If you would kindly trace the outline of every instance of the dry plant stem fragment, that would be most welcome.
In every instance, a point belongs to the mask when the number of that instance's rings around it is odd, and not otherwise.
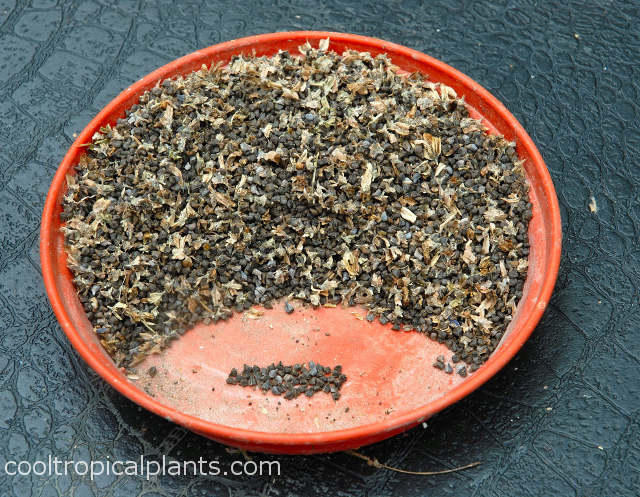
[[[160,84],[144,94],[117,124],[97,132],[74,176],[69,176],[62,217],[69,264],[80,299],[103,345],[118,365],[134,365],[148,354],[157,352],[198,321],[213,322],[284,297],[301,299],[314,306],[363,305],[369,309],[368,322],[376,318],[400,330],[415,329],[448,346],[463,361],[475,367],[486,360],[502,336],[522,295],[529,254],[527,231],[531,212],[527,186],[514,144],[487,134],[481,123],[469,117],[465,104],[451,89],[416,74],[402,76],[387,57],[349,51],[341,55],[303,45],[301,58],[282,52],[270,58],[234,57],[227,67],[213,66]]]

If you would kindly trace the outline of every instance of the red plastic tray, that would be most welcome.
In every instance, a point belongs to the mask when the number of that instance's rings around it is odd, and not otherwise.
[[[472,392],[500,370],[517,352],[536,326],[549,300],[556,279],[561,251],[561,225],[558,204],[552,181],[539,152],[524,129],[497,99],[468,77],[440,61],[408,48],[374,38],[331,32],[289,32],[253,36],[216,45],[187,55],[162,67],[127,88],[87,125],[65,156],[53,180],[43,212],[40,251],[44,282],[55,314],[73,346],[89,365],[118,391],[146,409],[212,439],[249,450],[278,453],[315,453],[353,448],[388,438],[421,422]],[[465,98],[473,116],[482,119],[489,129],[515,141],[530,184],[533,215],[529,230],[531,248],[528,277],[517,313],[499,347],[480,369],[466,378],[445,374],[431,366],[437,354],[452,355],[445,347],[413,332],[394,332],[388,326],[362,321],[365,311],[357,308],[313,309],[300,308],[288,316],[279,304],[256,321],[239,314],[227,322],[193,328],[161,355],[150,357],[139,368],[139,378],[127,378],[102,349],[76,295],[66,261],[59,216],[67,175],[85,151],[83,147],[100,127],[114,122],[159,80],[190,72],[219,61],[226,62],[235,54],[271,55],[282,49],[298,54],[297,47],[307,41],[316,47],[320,39],[330,37],[330,49],[340,53],[347,49],[388,54],[402,70],[426,73],[432,81],[445,83]],[[314,360],[326,365],[341,364],[349,378],[337,403],[326,394],[289,400],[225,384],[226,376],[231,367],[241,367],[243,363],[262,364],[280,361],[291,363]],[[152,378],[145,371],[154,364],[159,372]]]

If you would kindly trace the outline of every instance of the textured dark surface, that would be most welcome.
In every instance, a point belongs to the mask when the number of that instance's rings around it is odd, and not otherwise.
[[[638,306],[640,205],[639,56],[638,4],[607,2],[473,2],[463,8],[447,1],[419,3],[341,1],[331,2],[163,2],[130,0],[109,8],[109,2],[40,0],[28,3],[0,0],[0,496],[156,496],[330,495],[387,496],[395,495],[516,496],[631,496],[640,494],[640,315]],[[529,131],[545,158],[557,188],[563,216],[563,258],[556,291],[542,322],[517,357],[496,377],[476,393],[429,421],[429,426],[361,450],[388,464],[414,470],[442,469],[481,460],[484,465],[459,473],[430,477],[408,476],[375,469],[347,454],[307,457],[281,457],[281,477],[132,478],[102,477],[93,482],[77,477],[8,477],[4,472],[5,460],[44,460],[49,453],[63,459],[132,458],[163,453],[182,459],[202,457],[228,463],[240,456],[143,411],[106,386],[73,352],[51,312],[39,274],[38,223],[48,185],[74,134],[126,85],[172,59],[203,46],[251,34],[298,29],[325,29],[366,34],[404,44],[435,56],[471,76],[501,99]],[[598,213],[589,212],[589,196],[596,198]]]

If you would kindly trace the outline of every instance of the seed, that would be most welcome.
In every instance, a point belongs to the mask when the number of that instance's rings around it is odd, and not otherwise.
[[[296,298],[313,306],[365,305],[368,322],[392,323],[394,330],[416,330],[443,344],[470,367],[485,362],[497,346],[522,295],[529,257],[528,224],[532,214],[528,186],[513,143],[487,132],[446,86],[400,75],[388,57],[347,51],[343,55],[309,48],[304,56],[234,57],[226,67],[210,68],[163,82],[148,92],[114,126],[100,129],[77,166],[63,201],[65,247],[78,296],[104,348],[118,366],[128,366],[152,351],[160,351],[198,322],[216,323],[258,305],[270,309],[277,300]],[[287,314],[296,310],[288,300],[284,305]]]
[[[285,400],[291,400],[304,393],[309,397],[320,391],[333,394],[339,391],[342,385],[348,379],[342,372],[342,366],[338,365],[334,368],[323,366],[313,361],[309,361],[309,368],[299,364],[291,365],[285,365],[280,361],[277,365],[273,363],[265,367],[244,365],[241,374],[234,367],[230,372],[226,382],[231,385],[238,385],[244,387],[258,387],[265,392],[271,391],[274,395],[284,395]],[[338,400],[334,394],[334,400]]]

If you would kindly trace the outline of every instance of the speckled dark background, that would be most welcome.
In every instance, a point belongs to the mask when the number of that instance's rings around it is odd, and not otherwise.
[[[28,2],[0,0],[0,496],[287,496],[335,495],[344,496],[640,496],[640,313],[638,307],[640,198],[639,64],[640,56],[639,3],[548,1],[407,2],[315,1],[166,2],[137,0],[119,2],[35,0]],[[181,460],[200,456],[227,464],[240,456],[143,411],[105,385],[73,352],[51,312],[39,274],[38,226],[45,195],[56,168],[76,132],[124,87],[162,64],[201,47],[252,34],[297,29],[335,30],[377,36],[421,50],[450,64],[474,78],[501,99],[527,129],[542,152],[558,189],[564,229],[563,258],[555,294],[545,315],[529,342],[506,368],[478,392],[429,421],[429,426],[361,450],[389,464],[415,470],[443,469],[479,460],[485,464],[461,473],[430,477],[407,476],[375,469],[347,454],[306,457],[280,457],[282,476],[274,478],[211,477],[154,479],[102,477],[93,482],[77,477],[9,477],[3,471],[5,460],[39,460],[51,454],[63,459],[131,458],[165,452]],[[587,209],[590,195],[597,199],[597,215]]]

